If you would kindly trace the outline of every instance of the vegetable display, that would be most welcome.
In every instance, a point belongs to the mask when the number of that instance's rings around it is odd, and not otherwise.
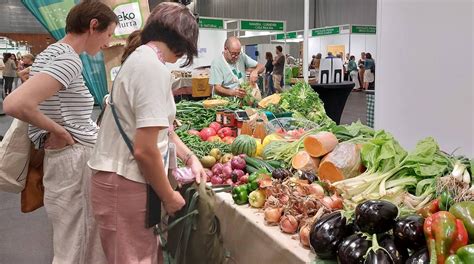
[[[208,185],[232,185],[231,196],[236,206],[246,206],[263,213],[264,225],[276,226],[281,232],[289,235],[303,247],[312,249],[318,260],[343,263],[390,263],[399,264],[430,263],[435,264],[474,263],[474,244],[474,186],[472,181],[474,161],[459,155],[443,152],[436,141],[430,137],[420,140],[412,150],[405,150],[391,134],[382,130],[377,131],[358,122],[347,125],[337,125],[325,114],[324,107],[318,96],[308,84],[299,83],[283,93],[270,96],[261,100],[253,120],[264,111],[271,111],[274,115],[292,113],[293,118],[284,118],[267,121],[267,136],[256,139],[249,135],[237,135],[238,128],[216,117],[216,107],[220,107],[219,113],[227,113],[227,109],[233,110],[258,103],[251,98],[251,87],[246,85],[247,98],[232,100],[218,97],[201,102],[191,102],[183,101],[177,104],[177,119],[175,132],[188,147],[197,155],[206,172]],[[178,176],[193,173],[187,168],[173,174]]]

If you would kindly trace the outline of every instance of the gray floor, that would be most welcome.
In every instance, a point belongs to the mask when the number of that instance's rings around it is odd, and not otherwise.
[[[28,264],[32,263],[39,264],[43,264],[51,263],[52,257],[52,230],[43,207],[32,213],[24,214],[20,212],[20,195],[2,192],[0,193],[0,264]],[[366,121],[366,101],[364,93],[358,93],[352,92],[348,99],[341,119],[341,123],[348,124],[360,119],[364,124]],[[0,116],[0,135],[4,135],[13,118],[6,116]],[[98,109],[93,113],[97,115]]]

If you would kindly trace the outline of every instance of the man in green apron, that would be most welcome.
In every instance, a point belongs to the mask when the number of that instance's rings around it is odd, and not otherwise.
[[[211,65],[211,70],[209,82],[214,88],[214,93],[223,96],[233,96],[242,98],[246,96],[246,91],[240,88],[241,84],[247,81],[246,72],[247,70],[251,70],[249,80],[250,85],[254,86],[258,78],[258,74],[263,72],[265,68],[263,64],[258,63],[244,53],[241,52],[241,43],[237,37],[230,37],[225,41],[223,54],[222,55],[214,59]]]

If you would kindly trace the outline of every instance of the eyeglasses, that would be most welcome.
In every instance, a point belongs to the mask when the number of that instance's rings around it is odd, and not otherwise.
[[[242,53],[240,51],[236,52],[231,52],[230,50],[226,49],[226,50],[230,55],[232,57],[237,57]]]

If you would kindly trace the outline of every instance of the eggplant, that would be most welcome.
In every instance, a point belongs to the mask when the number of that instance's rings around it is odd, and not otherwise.
[[[281,168],[276,168],[278,169],[273,170],[272,174],[272,178],[273,178],[281,180],[285,179],[291,176],[291,172],[289,170]]]
[[[405,263],[406,264],[430,264],[430,260],[429,253],[428,249],[425,247],[426,248],[422,248],[415,252],[409,257]]]
[[[306,180],[310,183],[312,183],[318,179],[316,175],[312,172],[303,172],[300,177],[300,179],[305,180]]]
[[[383,234],[379,239],[379,245],[384,248],[387,252],[391,259],[394,264],[403,264],[408,257],[408,252],[407,248],[400,244],[396,244],[394,236],[386,234]]]
[[[369,200],[362,203],[357,206],[355,212],[355,224],[359,227],[361,231],[371,234],[375,234],[384,233],[392,229],[398,214],[398,208],[393,204],[387,201],[379,200]]]
[[[424,218],[418,215],[410,215],[401,218],[397,220],[393,229],[393,233],[395,237],[397,243],[404,244],[408,249],[416,250],[426,246],[426,242],[423,227],[424,222]]]
[[[336,257],[338,247],[343,239],[351,233],[352,229],[348,226],[346,218],[342,216],[341,211],[337,211],[330,214],[324,216],[314,223],[310,231],[310,243],[315,252],[319,258],[324,259],[332,259]]]
[[[368,240],[360,234],[353,234],[342,241],[338,249],[338,253],[337,254],[339,263],[348,264],[363,264],[365,261],[364,257],[372,244],[370,240]]]
[[[364,264],[394,264],[394,263],[388,253],[381,249],[379,249],[375,251],[375,252],[371,250],[367,255],[367,257]]]

